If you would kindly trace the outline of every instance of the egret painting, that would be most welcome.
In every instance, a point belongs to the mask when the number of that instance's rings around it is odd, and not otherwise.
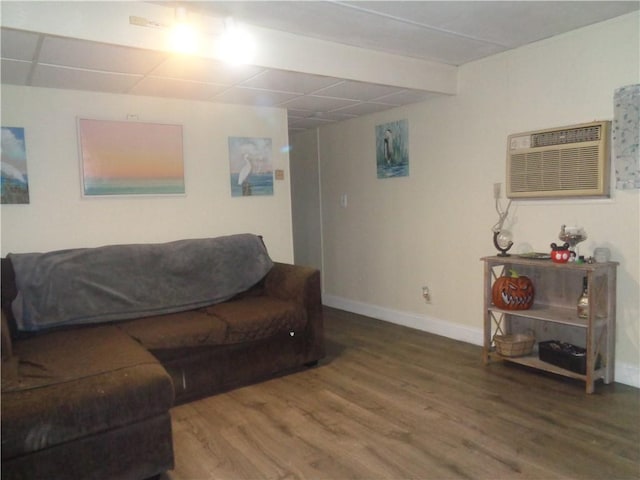
[[[231,193],[232,197],[247,196],[273,195],[273,187],[272,142],[272,138],[232,137],[228,138],[229,147],[230,179]]]
[[[377,178],[386,178],[408,176],[409,172],[408,128],[408,120],[401,120],[375,126],[376,140],[376,156]]]
[[[83,196],[144,195],[179,195],[185,193],[182,126],[178,125],[134,122],[79,119],[78,125],[83,177]]]
[[[1,127],[1,134],[1,203],[4,204],[30,204],[26,157],[25,137],[24,128],[16,127]]]

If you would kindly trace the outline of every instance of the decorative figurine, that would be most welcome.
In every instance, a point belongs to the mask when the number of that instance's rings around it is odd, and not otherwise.
[[[493,238],[493,242],[496,249],[501,252],[496,255],[503,257],[511,255],[506,252],[513,246],[513,242],[511,239],[511,235],[509,231],[505,230],[494,231]]]
[[[533,305],[535,289],[530,278],[523,275],[518,275],[516,271],[510,269],[510,275],[504,275],[496,279],[492,287],[492,298],[493,304],[499,308],[509,310],[524,310],[529,309]]]
[[[492,227],[493,235],[493,242],[496,249],[500,252],[496,255],[503,257],[510,256],[510,254],[506,253],[513,245],[512,236],[511,232],[503,228],[503,225],[508,215],[511,203],[510,199],[508,203],[506,209],[502,212],[497,194],[496,194],[495,207],[499,217],[499,221]]]
[[[558,246],[555,242],[550,244],[552,250],[551,255],[552,261],[556,263],[567,263],[571,257],[571,253],[569,249],[570,244],[565,242],[562,246]]]

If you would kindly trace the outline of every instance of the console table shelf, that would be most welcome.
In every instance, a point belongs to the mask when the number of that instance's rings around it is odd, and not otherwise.
[[[571,308],[567,307],[543,305],[534,305],[531,309],[522,311],[512,311],[499,309],[493,305],[489,307],[490,311],[501,314],[507,314],[516,317],[518,316],[528,318],[532,318],[538,320],[551,322],[584,328],[588,328],[588,323],[587,319],[581,319],[576,316],[576,305]],[[601,324],[606,319],[596,318],[595,321],[597,325]]]
[[[596,380],[602,379],[607,384],[614,381],[615,339],[616,262],[589,264],[557,264],[549,260],[535,260],[513,256],[504,257],[493,256],[481,258],[484,264],[484,335],[483,360],[485,364],[495,361],[507,361],[585,381],[587,393],[593,393]],[[536,343],[533,354],[520,357],[506,357],[496,352],[494,336],[530,332],[535,334],[537,341],[556,340],[574,344],[586,349],[586,373],[582,374],[539,360]],[[533,306],[527,310],[507,310],[499,308],[492,303],[492,288],[495,280],[512,270],[530,278],[534,285],[535,297]],[[582,319],[577,317],[576,302],[581,292],[583,276],[588,280],[589,312],[588,318]]]

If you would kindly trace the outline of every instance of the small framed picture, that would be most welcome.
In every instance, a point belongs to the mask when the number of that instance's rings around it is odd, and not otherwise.
[[[393,122],[375,126],[376,142],[376,156],[377,178],[381,179],[395,177],[409,176],[409,159],[408,136],[408,120],[400,120]]]
[[[270,195],[274,195],[274,174],[272,162],[272,138],[237,137],[228,137],[229,147],[230,179],[231,193],[232,197]]]
[[[18,127],[2,127],[1,128],[1,179],[2,183],[1,204],[30,204],[26,154],[25,135],[24,128]]]

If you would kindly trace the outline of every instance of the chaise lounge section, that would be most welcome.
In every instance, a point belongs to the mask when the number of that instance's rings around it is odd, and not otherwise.
[[[173,389],[170,377],[156,359],[120,330],[111,326],[96,326],[69,332],[57,332],[14,343],[12,357],[2,365],[2,478],[43,478],[70,479],[93,478],[145,478],[173,467],[173,456],[169,410],[173,403]]]

